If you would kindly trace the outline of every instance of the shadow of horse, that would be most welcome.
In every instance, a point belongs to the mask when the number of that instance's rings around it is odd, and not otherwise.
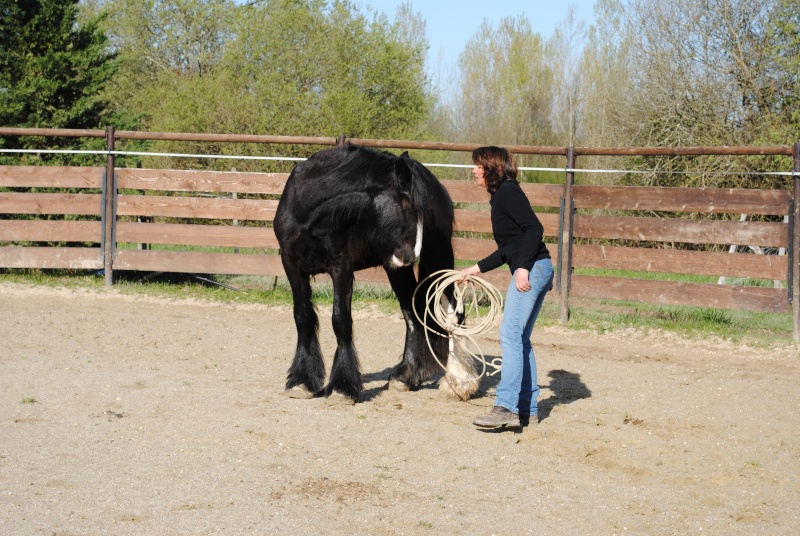
[[[381,371],[366,373],[363,376],[363,381],[366,386],[373,382],[380,381],[380,385],[368,388],[363,390],[360,396],[360,401],[365,402],[370,401],[378,397],[383,392],[387,390],[387,384],[389,381],[394,367],[388,367]]]
[[[394,367],[388,367],[381,371],[372,372],[363,374],[363,384],[368,385],[377,381],[382,382],[378,385],[373,387],[365,388],[362,392],[359,399],[362,403],[374,400],[389,389],[388,384],[391,379],[392,372],[395,370]],[[434,390],[438,390],[439,386],[439,381],[444,374],[443,372],[440,374],[434,373],[428,381],[418,386],[414,391]]]
[[[548,376],[551,380],[549,385],[540,385],[540,388],[547,387],[553,394],[546,399],[539,402],[538,407],[538,412],[540,420],[548,418],[554,407],[563,404],[568,404],[580,399],[588,398],[592,396],[591,392],[585,384],[580,380],[580,374],[559,369],[548,371]]]
[[[593,396],[590,390],[581,379],[580,374],[561,369],[557,369],[547,372],[551,383],[539,387],[548,389],[554,394],[538,403],[538,413],[540,421],[548,418],[556,406],[569,403]],[[384,382],[388,382],[394,369],[390,366],[383,370],[364,374],[363,378],[364,384],[380,381],[380,385],[363,390],[361,397],[361,401],[370,401],[378,397],[387,388]],[[492,369],[488,369],[481,382],[479,391],[475,395],[476,399],[486,396],[493,396],[500,379],[500,374],[488,375]],[[418,390],[438,388],[436,379],[420,386]],[[500,356],[486,355],[485,360],[490,361]]]

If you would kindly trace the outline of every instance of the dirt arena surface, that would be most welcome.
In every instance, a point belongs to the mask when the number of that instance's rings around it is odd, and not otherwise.
[[[800,533],[800,399],[797,346],[756,350],[718,341],[690,341],[667,334],[627,332],[599,335],[556,327],[533,330],[539,369],[541,425],[520,431],[486,432],[472,427],[471,419],[491,409],[496,379],[486,380],[479,396],[467,402],[441,400],[434,385],[407,394],[382,390],[401,351],[404,327],[400,317],[364,310],[355,315],[356,342],[365,378],[364,400],[353,406],[329,405],[325,399],[297,400],[281,395],[296,338],[289,308],[226,305],[131,296],[112,290],[70,290],[0,283],[0,531],[3,535],[385,535],[648,534],[787,535]],[[322,309],[320,335],[329,368],[335,343],[327,310]],[[488,357],[500,354],[495,334],[480,341]]]

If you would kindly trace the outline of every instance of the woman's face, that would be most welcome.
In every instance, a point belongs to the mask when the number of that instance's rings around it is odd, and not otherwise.
[[[484,170],[482,166],[476,163],[472,170],[472,174],[474,175],[476,184],[486,189],[487,187],[484,175]]]

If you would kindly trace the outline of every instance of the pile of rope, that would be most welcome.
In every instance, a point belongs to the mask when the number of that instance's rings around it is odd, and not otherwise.
[[[500,371],[502,361],[499,357],[488,362],[474,338],[492,330],[502,317],[503,303],[503,296],[494,286],[479,277],[468,276],[462,280],[461,272],[453,270],[442,270],[432,274],[420,282],[414,293],[414,303],[416,303],[416,295],[425,282],[432,279],[425,296],[425,309],[421,319],[418,310],[414,308],[415,316],[425,329],[426,340],[432,354],[441,368],[447,372],[448,368],[438,358],[433,350],[430,340],[430,332],[450,339],[450,350],[449,359],[459,359],[468,358],[481,363],[481,372],[473,379],[477,380],[487,373],[487,366],[495,369],[487,374],[491,376]],[[456,305],[454,311],[445,296],[445,291],[452,285]],[[488,309],[482,315],[480,302],[488,303]],[[436,325],[444,329],[444,333],[437,330]],[[463,322],[459,323],[458,318],[463,314]],[[474,370],[474,366],[470,363],[467,369]],[[446,373],[447,382],[451,381]],[[430,320],[436,321],[434,325]]]

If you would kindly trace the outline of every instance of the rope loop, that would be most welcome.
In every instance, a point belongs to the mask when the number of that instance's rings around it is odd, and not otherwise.
[[[461,272],[454,270],[440,270],[430,275],[421,281],[415,290],[412,300],[416,304],[416,295],[423,284],[432,279],[431,283],[426,292],[423,318],[414,306],[414,314],[425,329],[425,334],[429,349],[437,362],[443,370],[447,371],[447,367],[438,359],[430,341],[430,333],[449,338],[451,342],[450,358],[466,355],[481,363],[482,369],[476,380],[486,374],[487,366],[495,369],[487,374],[491,376],[501,371],[501,358],[496,358],[488,363],[474,337],[484,334],[495,328],[502,316],[503,296],[493,285],[476,276],[468,276],[462,280]],[[454,310],[446,297],[445,291],[452,286],[456,304]],[[480,308],[482,299],[488,300],[488,309],[483,315]],[[446,333],[439,332],[428,320],[433,319]],[[459,352],[454,352],[454,347],[459,348]],[[459,322],[459,316],[463,316],[463,321]]]

